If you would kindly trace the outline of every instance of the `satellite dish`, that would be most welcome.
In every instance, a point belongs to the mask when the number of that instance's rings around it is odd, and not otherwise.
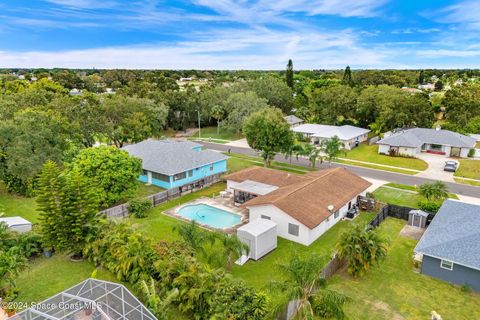
[[[329,205],[327,208],[330,212],[333,211],[334,207],[333,205]]]

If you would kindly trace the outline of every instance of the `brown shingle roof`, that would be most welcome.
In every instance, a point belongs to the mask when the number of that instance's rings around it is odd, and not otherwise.
[[[341,208],[358,195],[369,187],[371,183],[343,168],[333,168],[318,171],[307,174],[303,180],[292,184],[286,185],[264,196],[256,197],[242,205],[246,207],[250,207],[260,205],[274,205],[312,230],[332,214],[327,208],[330,204],[334,206],[333,212]]]
[[[305,176],[301,176],[299,175],[267,168],[254,166],[225,176],[224,179],[233,181],[238,182],[242,182],[246,180],[250,180],[266,184],[275,186],[280,187],[306,180]]]

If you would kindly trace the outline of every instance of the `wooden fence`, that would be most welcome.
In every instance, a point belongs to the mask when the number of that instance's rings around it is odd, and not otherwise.
[[[330,278],[337,272],[341,269],[346,266],[346,262],[345,260],[340,258],[336,253],[331,260],[325,266],[322,272],[322,277],[326,279]]]
[[[368,228],[375,228],[379,226],[387,217],[391,217],[408,221],[409,219],[409,212],[416,209],[408,207],[401,206],[390,204],[381,204],[380,202],[381,206],[376,216],[368,223]],[[428,226],[432,220],[435,214],[429,213],[426,224]]]
[[[202,179],[198,180],[192,182],[187,185],[166,190],[146,197],[146,198],[151,200],[153,207],[155,207],[163,203],[172,199],[180,197],[183,194],[193,192],[221,181],[221,174],[214,174],[216,175],[209,176]],[[120,205],[106,209],[99,213],[104,214],[109,218],[121,218],[125,217],[129,215],[128,208],[128,202]]]

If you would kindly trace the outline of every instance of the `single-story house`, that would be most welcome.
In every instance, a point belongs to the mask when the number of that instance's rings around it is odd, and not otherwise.
[[[415,253],[423,256],[421,266],[421,273],[427,275],[460,285],[467,285],[476,291],[480,291],[480,205],[471,204],[449,199],[444,202],[415,248]]]
[[[289,116],[285,116],[284,118],[288,124],[292,127],[294,127],[300,125],[304,123],[304,120],[301,119],[294,115],[287,115]]]
[[[161,140],[148,139],[139,143],[126,146],[122,148],[130,154],[142,160],[143,174],[139,176],[140,181],[167,189],[178,187],[188,186],[202,183],[205,178],[213,175],[223,173],[227,171],[227,159],[229,158],[221,153],[209,150],[202,150],[202,145],[189,141]]]
[[[464,158],[468,156],[469,150],[475,147],[475,139],[471,137],[447,130],[443,130],[439,128],[434,129],[422,128],[411,128],[398,131],[394,133],[388,134],[381,140],[376,143],[379,145],[378,153],[383,154],[396,154],[414,157],[421,152],[425,152],[429,153],[455,157],[460,157]]]
[[[0,218],[0,223],[2,223],[6,224],[9,229],[22,233],[27,232],[32,230],[32,223],[29,221],[19,216],[14,216],[16,217],[4,217]]]
[[[303,176],[260,167],[254,167],[226,176],[227,187],[234,190],[234,197],[236,202],[243,203],[242,206],[248,208],[250,220],[261,218],[270,220],[276,223],[278,236],[305,245],[309,245],[344,217],[351,208],[357,204],[359,194],[364,196],[371,183],[343,168],[332,168],[309,173]]]
[[[97,319],[108,320],[117,319],[156,320],[157,318],[124,286],[120,284],[90,278],[72,287],[30,307],[8,319],[15,320],[30,320],[34,319],[39,320],[86,319]]]
[[[368,139],[368,134],[370,130],[357,127],[349,125],[337,126],[330,125],[310,124],[303,124],[292,128],[293,131],[300,133],[304,135],[309,138],[313,144],[317,145],[321,143],[325,140],[329,139],[336,136],[341,140],[345,149],[349,150],[357,146]]]

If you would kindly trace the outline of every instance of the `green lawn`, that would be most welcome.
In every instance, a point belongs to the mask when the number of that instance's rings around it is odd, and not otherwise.
[[[390,239],[390,246],[386,260],[368,272],[363,278],[353,278],[346,274],[342,273],[333,277],[331,288],[346,294],[353,300],[346,307],[348,318],[357,320],[430,319],[430,313],[433,309],[445,319],[480,319],[480,294],[464,293],[459,288],[442,281],[416,273],[413,269],[412,256],[416,241],[398,235],[399,231],[404,227],[405,221],[392,218],[388,218],[379,228],[380,232],[386,237]]]
[[[71,287],[80,282],[90,277],[92,273],[95,269],[94,265],[87,261],[75,262],[70,261],[68,257],[56,253],[53,257],[48,259],[43,257],[36,258],[30,263],[28,268],[21,273],[17,280],[17,284],[19,291],[19,295],[16,300],[20,302],[38,302]],[[119,282],[113,274],[100,268],[97,272],[97,279]]]
[[[384,185],[387,186],[395,188],[404,190],[408,190],[418,192],[418,187],[407,185],[395,183],[388,183]],[[449,198],[458,200],[459,199],[457,195],[452,193],[449,193]]]
[[[258,289],[265,289],[270,280],[282,280],[282,274],[279,272],[278,263],[288,261],[294,250],[300,255],[318,254],[326,257],[326,263],[330,258],[339,237],[342,232],[353,223],[366,225],[374,215],[373,213],[363,213],[352,222],[348,221],[340,221],[313,243],[309,246],[305,246],[279,237],[278,239],[277,248],[266,256],[257,261],[250,260],[245,265],[241,266],[235,265],[232,273],[234,277],[242,278],[248,284]]]
[[[136,198],[143,198],[160,192],[166,190],[162,188],[154,185],[148,185],[139,181],[138,184],[137,188],[134,194],[135,199]]]
[[[461,159],[459,160],[460,164],[458,169],[454,174],[454,176],[480,180],[480,160]]]
[[[36,210],[37,206],[34,198],[29,198],[18,195],[11,194],[7,192],[3,183],[0,183],[0,212],[3,212],[5,217],[20,216],[24,218],[33,223],[38,222],[38,218],[39,214]]]
[[[201,138],[208,138],[224,140],[238,140],[244,138],[242,134],[241,133],[237,133],[227,129],[222,129],[221,127],[219,133],[217,133],[217,128],[216,126],[214,127],[207,127],[201,128]],[[199,137],[198,133],[193,137]]]
[[[405,174],[412,175],[414,175],[418,173],[417,171],[414,171],[397,168],[388,167],[384,167],[382,166],[369,163],[361,163],[347,160],[343,159],[337,159],[333,161],[335,162],[350,165],[364,167],[374,169],[387,171]]]
[[[475,186],[480,186],[480,182],[458,178],[454,178],[455,182],[458,183],[467,184]]]
[[[259,157],[250,156],[239,154],[229,153],[231,154],[225,153],[226,155],[230,157],[228,165],[229,171],[234,172],[254,165],[259,166],[264,166],[263,159]],[[270,168],[280,170],[286,171],[298,174],[304,174],[308,172],[317,170],[309,167],[305,167],[282,162],[272,161]]]
[[[384,155],[378,154],[378,146],[374,145],[370,146],[366,144],[360,144],[359,146],[353,149],[346,152],[346,155],[342,154],[341,153],[340,157],[344,157],[350,159],[374,163],[410,169],[423,171],[428,168],[428,164],[422,160],[413,158],[399,157],[395,157]]]
[[[402,206],[414,208],[418,208],[418,202],[423,199],[419,194],[416,194],[388,188],[380,187],[373,192],[375,199],[381,202]]]

